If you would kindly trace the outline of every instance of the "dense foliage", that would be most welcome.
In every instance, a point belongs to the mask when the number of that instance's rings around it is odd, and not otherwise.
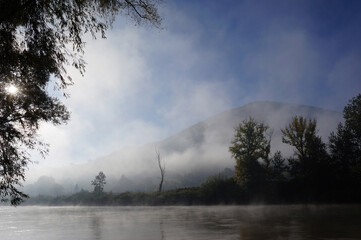
[[[361,93],[358,96],[350,100],[349,104],[344,109],[343,115],[345,120],[344,124],[339,124],[336,132],[331,134],[329,141],[331,141],[329,145],[332,162],[335,167],[334,169],[335,179],[335,187],[339,197],[342,199],[354,200],[352,199],[361,199]]]
[[[104,189],[104,187],[106,183],[106,178],[105,174],[101,171],[95,178],[95,179],[91,181],[91,185],[95,187],[94,188],[93,192],[96,194],[102,194]]]
[[[261,123],[257,123],[253,118],[249,118],[237,126],[235,136],[229,149],[236,161],[235,170],[236,171],[235,176],[238,183],[246,189],[258,189],[259,192],[264,184],[263,182],[265,173],[259,159],[268,162],[268,157],[270,149],[270,138],[268,138],[266,132],[269,127]]]
[[[10,200],[13,205],[19,204],[26,195],[19,191],[17,187],[25,178],[25,169],[30,161],[29,150],[37,150],[42,154],[47,153],[47,147],[36,135],[40,122],[49,122],[55,124],[65,123],[69,118],[69,113],[59,98],[49,92],[49,86],[54,86],[54,90],[66,94],[64,89],[73,82],[66,70],[69,65],[74,67],[83,73],[85,69],[85,63],[82,58],[85,43],[84,34],[89,33],[95,38],[98,32],[103,37],[113,21],[115,16],[120,13],[128,15],[138,23],[149,23],[159,27],[161,19],[157,11],[157,0],[64,0],[60,1],[50,0],[0,0],[0,7],[0,196],[1,200]]]
[[[278,150],[272,157],[268,156],[266,132],[268,127],[251,119],[244,121],[237,129],[230,150],[236,162],[236,177],[247,198],[251,201],[280,202],[359,202],[361,197],[361,99],[361,94],[351,100],[344,110],[345,123],[339,125],[336,133],[332,133],[330,137],[329,150],[317,133],[317,123],[315,119],[306,119],[301,116],[295,116],[287,127],[281,130],[283,135],[282,141],[294,148],[294,155],[285,159]],[[249,179],[255,179],[253,184]]]

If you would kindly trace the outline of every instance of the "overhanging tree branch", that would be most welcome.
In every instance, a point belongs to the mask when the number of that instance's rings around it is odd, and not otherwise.
[[[70,64],[82,73],[85,69],[85,63],[82,58],[85,43],[84,34],[89,33],[94,37],[98,34],[105,38],[105,32],[113,22],[116,14],[126,14],[138,23],[149,23],[156,27],[160,26],[161,19],[156,6],[157,0],[140,1],[136,0],[64,0],[60,1],[52,0],[41,1],[37,0],[1,0],[0,5],[0,145],[0,167],[14,170],[10,175],[0,171],[0,200],[10,200],[13,205],[21,202],[22,195],[16,188],[25,178],[25,169],[31,161],[27,151],[35,149],[46,153],[46,145],[37,139],[37,132],[41,122],[50,122],[56,125],[68,122],[70,115],[66,107],[60,100],[46,90],[52,76],[53,82],[64,95],[66,87],[74,83],[66,70]],[[21,93],[15,97],[8,98],[4,86],[15,83],[21,89]]]

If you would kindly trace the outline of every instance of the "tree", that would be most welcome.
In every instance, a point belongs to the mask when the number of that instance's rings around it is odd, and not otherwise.
[[[282,142],[290,145],[295,148],[294,154],[297,156],[296,163],[300,165],[298,170],[301,170],[300,174],[307,174],[308,170],[309,171],[313,169],[309,166],[312,162],[309,161],[317,162],[315,161],[320,160],[327,155],[326,149],[326,145],[323,143],[321,138],[316,134],[317,130],[316,129],[317,123],[315,119],[307,119],[301,116],[295,116],[290,123],[286,128],[281,130],[282,134]]]
[[[269,176],[270,181],[279,182],[283,182],[286,180],[286,176],[288,169],[287,165],[285,164],[285,160],[282,156],[281,152],[280,151],[276,151],[273,156],[270,160],[270,167],[269,165],[270,173],[270,178]]]
[[[0,198],[4,201],[11,199],[11,204],[19,204],[26,195],[16,188],[25,180],[25,168],[31,162],[28,151],[36,148],[43,156],[47,151],[47,145],[40,141],[36,134],[41,122],[49,122],[55,125],[65,123],[69,120],[69,113],[58,97],[48,91],[48,87],[54,85],[54,90],[66,95],[65,88],[74,83],[66,70],[69,65],[73,66],[83,74],[85,69],[85,63],[82,57],[85,45],[84,36],[88,32],[95,38],[99,33],[104,39],[106,30],[110,27],[117,14],[124,14],[130,16],[137,24],[148,23],[160,28],[161,19],[157,11],[158,0],[64,0],[60,1],[50,0],[45,1],[35,0],[0,0],[0,7]]]
[[[287,196],[288,171],[289,169],[285,162],[286,159],[283,157],[280,151],[276,151],[270,159],[270,164],[265,167],[267,179],[267,183],[266,184],[267,188],[264,188],[265,200],[271,202],[277,202]]]
[[[268,127],[262,123],[257,123],[253,118],[249,118],[237,126],[235,130],[236,132],[229,148],[233,158],[236,160],[235,175],[237,182],[249,192],[259,192],[265,180],[265,172],[260,160],[267,161],[270,150],[270,139],[267,133]]]
[[[103,193],[104,186],[106,183],[106,178],[105,174],[101,171],[95,178],[92,182],[91,180],[91,185],[95,186],[94,187],[94,188],[93,192],[97,194],[99,194]]]
[[[158,190],[159,194],[162,190],[165,174],[165,163],[163,162],[162,161],[160,153],[156,148],[156,156],[158,164],[160,171],[161,178]]]
[[[344,124],[340,123],[338,126],[336,133],[331,133],[329,140],[329,145],[332,161],[334,165],[335,173],[337,180],[338,190],[343,197],[343,200],[361,199],[361,93],[359,95],[351,99],[348,105],[346,105],[343,112],[343,116],[345,120]]]
[[[361,94],[357,94],[359,95],[355,97],[350,100],[348,105],[344,108],[343,114],[345,121],[345,126],[347,129],[351,134],[353,138],[353,140],[356,146],[356,150],[361,151]]]
[[[316,120],[307,120],[301,116],[295,116],[290,124],[285,129],[281,130],[282,134],[283,134],[282,141],[296,148],[295,153],[301,162],[308,154],[309,148],[310,150],[310,145],[316,135]]]
[[[316,130],[317,123],[315,119],[307,119],[301,116],[295,116],[287,127],[281,130],[283,135],[282,139],[283,143],[287,143],[295,148],[294,155],[295,153],[296,158],[289,158],[290,169],[290,173],[294,180],[296,185],[295,187],[300,190],[297,194],[301,197],[316,198],[324,197],[325,194],[329,194],[331,185],[330,166],[329,157],[326,150],[326,146],[322,141],[321,137],[317,136],[317,128]]]

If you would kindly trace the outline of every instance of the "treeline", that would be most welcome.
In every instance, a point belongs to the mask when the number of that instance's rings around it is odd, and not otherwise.
[[[290,203],[311,203],[320,202],[324,203],[361,202],[361,93],[352,99],[343,111],[344,123],[339,123],[337,130],[331,133],[328,144],[324,143],[317,133],[317,123],[315,119],[307,119],[301,116],[295,116],[287,127],[281,129],[282,135],[282,142],[292,146],[294,150],[294,155],[285,159],[280,151],[270,154],[271,132],[265,124],[256,122],[253,118],[243,121],[237,128],[232,144],[229,149],[236,161],[235,172],[235,179],[243,191],[248,202],[261,201],[272,203],[286,202]]]
[[[241,188],[237,183],[234,178],[230,178],[220,174],[218,175],[209,177],[207,181],[198,187],[183,188],[158,192],[127,192],[121,193],[93,192],[82,190],[79,192],[71,195],[54,197],[48,196],[40,196],[27,199],[24,203],[24,205],[48,205],[52,206],[73,205],[98,206],[100,205],[115,206],[137,206],[142,205],[149,206],[172,205],[196,205],[219,204],[245,204],[247,203]]]
[[[229,149],[235,161],[235,173],[233,177],[221,174],[209,177],[201,186],[164,191],[141,193],[126,192],[118,194],[102,192],[106,182],[104,173],[100,172],[93,182],[94,192],[84,190],[69,196],[49,197],[41,196],[27,200],[26,204],[63,205],[193,205],[216,204],[282,203],[361,203],[361,94],[352,99],[343,111],[344,123],[340,123],[336,131],[331,133],[327,145],[317,134],[317,123],[315,119],[307,119],[301,116],[295,116],[290,123],[281,130],[283,142],[293,147],[295,153],[290,157],[283,157],[280,150],[271,155],[270,148],[272,137],[272,132],[266,124],[254,121],[253,117],[245,120],[237,126],[233,140]]]

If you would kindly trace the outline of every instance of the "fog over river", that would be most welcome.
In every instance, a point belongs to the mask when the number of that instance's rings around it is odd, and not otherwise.
[[[2,240],[59,240],[74,239],[78,240],[119,239],[129,240],[182,239],[269,239],[361,239],[361,206],[357,205],[349,206],[338,205],[328,206],[318,206],[290,205],[288,206],[212,206],[202,207],[198,206],[184,207],[27,207],[0,207],[0,228]]]

